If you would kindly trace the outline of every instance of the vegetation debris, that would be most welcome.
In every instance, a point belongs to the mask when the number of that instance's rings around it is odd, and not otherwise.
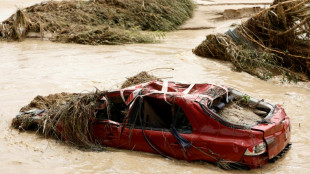
[[[20,114],[15,117],[12,122],[12,127],[22,130],[35,130],[47,137],[54,137],[81,148],[86,148],[97,149],[101,147],[92,141],[92,124],[95,120],[95,111],[102,103],[101,98],[105,95],[105,91],[100,91],[98,90],[94,92],[77,94],[73,93],[74,94],[67,93],[53,94],[46,97],[38,96],[33,99],[30,104],[22,108]],[[45,112],[41,118],[32,117],[39,112]],[[37,109],[45,109],[42,111]]]
[[[101,107],[105,102],[104,97],[105,99],[106,91],[101,91],[97,89],[95,92],[83,93],[59,93],[46,96],[37,96],[27,105],[21,108],[19,113],[12,121],[11,126],[21,131],[28,130],[34,130],[47,137],[53,137],[64,141],[67,143],[83,149],[88,149],[101,150],[102,148],[99,144],[95,142],[92,136],[92,125],[95,121],[97,109]],[[144,71],[136,75],[127,79],[123,86],[126,87],[126,85],[130,86],[149,81],[158,80],[160,79],[147,73]],[[114,102],[107,102],[112,106]],[[122,112],[127,112],[125,108]],[[109,116],[112,113],[108,113]]]
[[[44,33],[49,33],[53,35],[49,40],[60,42],[69,42],[94,45],[103,44],[147,43],[154,42],[159,37],[165,35],[161,31],[169,31],[174,30],[187,19],[191,17],[194,7],[194,3],[190,0],[101,0],[79,1],[71,0],[73,1],[47,1],[28,7],[24,9],[20,9],[8,19],[0,23],[0,39],[9,41],[14,40],[22,41],[26,37],[28,32],[34,32],[41,33],[41,37],[44,37]],[[141,32],[143,31],[155,31],[153,32]]]
[[[222,118],[228,121],[228,122],[240,125],[249,125],[247,126],[255,125],[259,122],[262,122],[264,118],[254,113],[254,109],[246,106],[243,106],[236,102],[232,102],[234,103],[230,103],[225,107],[218,113],[221,117]]]
[[[150,81],[156,81],[154,80],[161,81],[161,79],[150,74],[145,71],[143,71],[134,76],[127,78],[127,80],[122,84],[121,88],[124,88],[136,85]]]
[[[276,0],[270,7],[258,13],[232,30],[227,31],[225,34],[213,34],[207,35],[205,40],[192,51],[198,56],[209,57],[229,61],[231,61],[236,70],[245,71],[262,79],[267,80],[276,75],[283,74],[283,81],[308,81],[310,74],[310,0]]]

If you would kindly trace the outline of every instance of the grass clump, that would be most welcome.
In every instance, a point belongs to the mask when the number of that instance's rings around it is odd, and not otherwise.
[[[87,149],[100,149],[100,145],[98,145],[93,141],[92,126],[95,120],[95,110],[104,102],[100,99],[105,95],[105,91],[94,91],[96,92],[78,94],[74,93],[68,93],[52,94],[46,97],[40,96],[35,97],[27,106],[21,108],[20,113],[12,121],[12,127],[17,128],[20,130],[35,130],[47,137],[54,137],[80,148]],[[39,114],[43,114],[39,118]]]
[[[284,81],[307,81],[310,76],[310,0],[297,0],[285,1],[274,1],[271,7],[260,12],[253,17],[235,28],[234,30],[230,30],[224,34],[208,35],[204,41],[192,51],[199,56],[216,58],[223,60],[231,61],[234,66],[237,70],[245,71],[262,79],[267,80],[271,78],[275,75],[282,74]]]
[[[26,36],[28,32],[40,32],[43,38],[45,32],[53,34],[51,40],[59,42],[70,42],[95,45],[100,44],[113,44],[136,43],[148,43],[155,42],[154,35],[144,31],[169,31],[174,30],[187,19],[191,17],[194,7],[192,0],[103,0],[73,1],[51,1],[43,2],[27,8],[19,10],[9,18],[0,24],[0,38],[7,40],[23,40]]]
[[[161,79],[146,72],[147,71],[143,71],[134,76],[127,78],[127,79],[121,86],[121,88],[124,88],[136,85],[147,82],[151,81],[155,81],[155,80],[159,81],[163,81]]]

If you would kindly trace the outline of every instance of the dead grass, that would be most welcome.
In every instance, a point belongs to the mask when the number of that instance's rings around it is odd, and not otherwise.
[[[47,109],[56,104],[57,105],[64,105],[69,101],[70,101],[72,97],[79,95],[75,93],[68,93],[62,92],[64,93],[52,94],[51,94],[45,97],[39,95],[34,98],[28,105],[21,108],[20,111],[21,112],[30,111],[28,110],[37,109]]]
[[[20,109],[21,114],[12,120],[11,126],[22,131],[27,130],[34,130],[47,137],[53,137],[64,141],[77,147],[85,149],[93,149],[97,150],[103,148],[93,140],[92,127],[96,117],[95,113],[97,109],[104,104],[102,97],[106,95],[106,91],[102,91],[96,90],[95,92],[85,93],[63,93],[53,94],[46,96],[41,96],[39,95],[32,100],[29,104]],[[123,83],[122,88],[146,82],[160,79],[144,71],[134,76],[129,78]],[[39,109],[45,109],[45,111],[40,117],[33,113]],[[108,108],[114,104],[109,102]],[[128,112],[126,108],[123,112]],[[107,112],[110,112],[109,108]]]
[[[234,103],[230,103],[222,109],[220,110],[218,114],[224,119],[231,123],[237,124],[240,125],[244,125],[248,126],[255,125],[263,120],[263,118],[254,113],[252,108],[248,107],[244,107],[237,104],[238,103],[232,102]]]
[[[45,97],[41,96],[36,97],[25,107],[21,108],[21,112],[28,111],[34,109],[44,109],[46,110],[41,119],[35,119],[34,117],[35,115],[31,113],[24,113],[17,117],[12,120],[12,127],[17,128],[21,130],[25,130],[32,129],[37,131],[47,137],[51,136],[64,141],[69,144],[72,144],[77,147],[81,148],[94,149],[98,149],[100,146],[95,143],[92,138],[92,124],[95,120],[95,111],[102,103],[101,98],[105,95],[105,91],[96,91],[96,92],[76,94],[77,93],[67,93],[53,94]]]
[[[43,35],[47,32],[53,35],[51,40],[59,42],[70,42],[95,45],[100,44],[146,43],[154,42],[158,33],[146,33],[141,31],[169,31],[174,30],[187,19],[191,17],[194,7],[192,0],[103,0],[73,1],[49,1],[19,10],[8,19],[4,21],[0,25],[0,38],[7,40],[23,40],[28,32],[39,32]]]
[[[284,81],[307,81],[310,76],[310,0],[292,0],[290,1],[275,1],[271,7],[260,12],[245,22],[238,26],[235,31],[224,34],[208,35],[205,40],[197,47],[193,51],[196,55],[231,61],[236,69],[244,71],[257,76],[262,79],[267,80],[275,75],[282,74]]]
[[[131,86],[137,85],[143,83],[151,81],[153,81],[158,80],[156,81],[161,81],[161,79],[152,75],[151,75],[145,71],[143,71],[138,74],[134,76],[127,78],[127,80],[122,84],[121,88],[125,88]]]

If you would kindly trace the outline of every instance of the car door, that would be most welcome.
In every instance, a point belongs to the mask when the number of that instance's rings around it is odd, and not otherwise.
[[[185,113],[182,108],[176,104],[172,104],[168,102],[169,98],[168,95],[165,101],[165,98],[159,95],[148,96],[150,97],[137,98],[130,113],[128,120],[128,124],[125,126],[121,132],[120,141],[120,147],[128,149],[135,150],[144,151],[154,153],[158,153],[163,156],[169,156],[178,159],[185,159],[189,160],[188,155],[192,153],[192,149],[191,145],[197,138],[197,136],[191,136],[192,132],[192,128],[187,118]],[[185,135],[188,142],[188,146],[184,147],[176,137],[176,133],[179,138]],[[178,117],[182,117],[183,121],[179,120],[174,120],[176,114]],[[171,131],[174,126],[175,130],[173,135]],[[179,125],[172,126],[174,121]],[[182,125],[179,123],[186,123]]]
[[[93,131],[94,139],[95,143],[99,143],[106,146],[113,147],[118,147],[119,142],[120,134],[121,127],[119,123],[111,120],[106,119],[104,120],[96,120],[96,121],[93,125]]]

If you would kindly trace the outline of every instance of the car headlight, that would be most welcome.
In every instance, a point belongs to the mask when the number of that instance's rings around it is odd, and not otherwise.
[[[248,147],[244,154],[246,156],[255,156],[265,153],[267,151],[265,142],[264,142],[260,143],[260,144]]]

